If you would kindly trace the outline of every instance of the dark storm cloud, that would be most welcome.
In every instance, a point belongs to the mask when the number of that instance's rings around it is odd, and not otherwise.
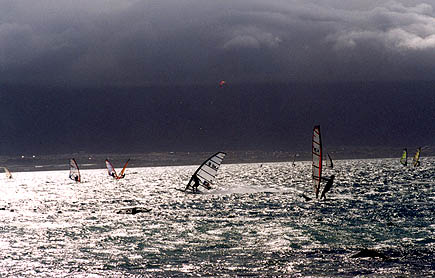
[[[435,21],[434,4],[430,1],[374,1],[340,1],[336,0],[310,1],[260,1],[252,0],[224,1],[174,0],[146,1],[40,1],[36,4],[32,1],[2,0],[0,4],[0,68],[2,79],[15,82],[136,85],[170,83],[207,83],[222,78],[238,82],[254,80],[259,81],[309,81],[434,79],[432,73],[435,69]]]

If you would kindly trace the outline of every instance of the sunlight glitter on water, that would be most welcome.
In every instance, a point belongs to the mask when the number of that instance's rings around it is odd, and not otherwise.
[[[15,173],[13,180],[3,181],[0,190],[0,221],[4,223],[0,233],[0,276],[41,277],[105,277],[110,276],[183,277],[187,275],[209,277],[230,277],[248,275],[270,277],[284,275],[310,277],[327,277],[339,275],[343,277],[382,277],[394,275],[429,277],[434,274],[433,264],[434,236],[433,211],[435,158],[423,158],[420,169],[404,168],[392,159],[336,161],[336,168],[327,172],[337,174],[336,183],[326,201],[306,201],[301,197],[303,193],[313,198],[309,162],[298,162],[294,168],[291,163],[239,164],[221,166],[214,189],[197,195],[185,194],[175,188],[183,188],[196,166],[135,168],[127,170],[126,179],[118,181],[109,178],[103,169],[82,171],[83,183],[77,184],[68,179],[67,171]],[[361,248],[375,248],[385,253],[391,260],[357,260],[348,258]],[[136,207],[151,208],[150,212],[130,215],[116,213],[122,208]]]

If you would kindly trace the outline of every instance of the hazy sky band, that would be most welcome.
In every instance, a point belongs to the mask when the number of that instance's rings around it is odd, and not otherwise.
[[[59,83],[74,85],[132,85],[212,83],[223,78],[232,82],[291,81],[334,81],[367,80],[389,81],[396,80],[434,80],[435,60],[435,21],[434,2],[429,0],[419,1],[324,1],[258,1],[254,0],[222,1],[165,0],[153,1],[36,1],[0,0],[0,72],[3,82],[52,84]]]

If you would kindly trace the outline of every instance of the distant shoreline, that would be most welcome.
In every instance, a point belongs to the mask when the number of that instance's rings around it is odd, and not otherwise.
[[[0,156],[0,166],[8,167],[13,172],[47,171],[64,170],[69,170],[68,162],[70,158],[75,158],[81,169],[105,169],[104,159],[109,158],[116,168],[121,168],[124,162],[129,158],[131,159],[129,165],[130,168],[143,167],[184,166],[193,165],[199,165],[214,152],[155,152],[131,154],[90,154],[81,152],[79,153],[64,154],[25,156]],[[223,164],[258,163],[287,162],[291,162],[295,159],[296,162],[311,160],[311,153],[304,153],[284,151],[228,151]],[[377,149],[343,150],[334,150],[329,152],[334,160],[355,159],[371,159],[394,158],[400,159],[401,149],[395,148],[393,153],[392,148],[386,149],[381,149]],[[435,156],[435,148],[426,147],[423,153],[422,157],[428,157]],[[412,157],[412,152],[408,155]]]

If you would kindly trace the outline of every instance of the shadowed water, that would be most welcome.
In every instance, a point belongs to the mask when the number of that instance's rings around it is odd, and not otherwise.
[[[14,173],[14,180],[1,179],[0,192],[0,269],[0,277],[242,277],[251,276],[274,277],[278,276],[295,277],[431,277],[435,275],[433,254],[435,249],[434,229],[435,158],[423,158],[421,168],[403,167],[394,159],[336,161],[334,170],[325,170],[325,175],[336,174],[335,184],[326,201],[305,201],[301,194],[313,197],[310,162],[284,163],[244,164],[222,165],[214,189],[200,194],[185,194],[175,189],[184,187],[196,166],[140,168],[128,168],[124,180],[114,180],[107,176],[107,170],[82,170],[83,183],[77,184],[68,179],[68,171],[32,172]],[[350,258],[362,248],[375,249],[389,258]],[[151,208],[149,213],[117,214],[120,209],[134,206]]]

